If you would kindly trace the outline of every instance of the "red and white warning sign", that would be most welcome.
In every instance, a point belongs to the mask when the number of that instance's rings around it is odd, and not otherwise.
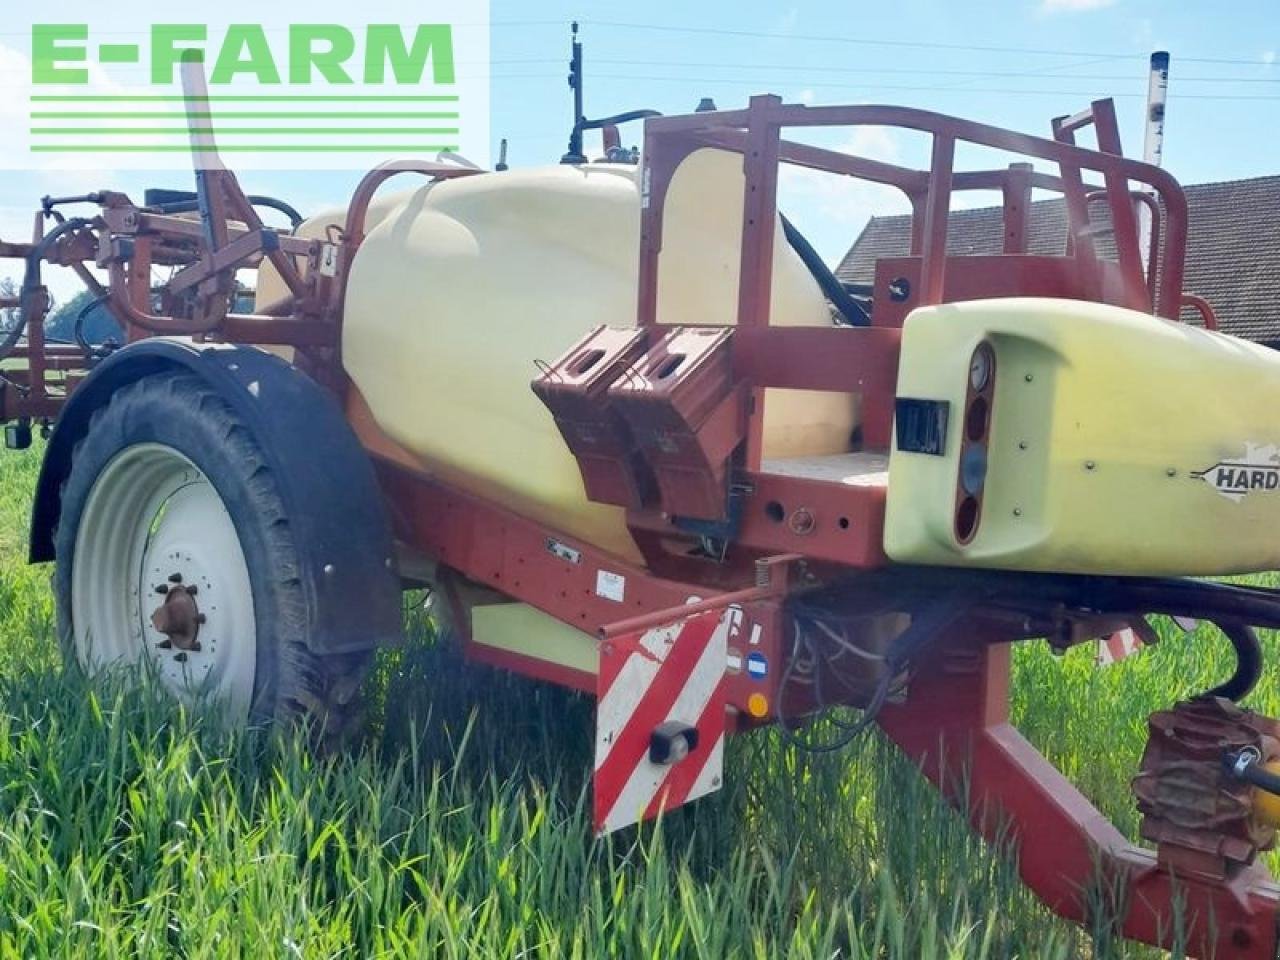
[[[669,625],[611,639],[602,646],[597,684],[597,726],[594,783],[594,822],[597,833],[603,835],[710,793],[722,785],[725,726],[725,679],[729,617],[715,609]]]
[[[1098,646],[1096,662],[1099,666],[1108,666],[1122,661],[1140,651],[1144,645],[1143,640],[1135,629],[1129,627],[1115,632],[1098,640]]]

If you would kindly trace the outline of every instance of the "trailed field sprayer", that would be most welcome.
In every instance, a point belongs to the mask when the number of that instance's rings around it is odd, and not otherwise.
[[[1280,354],[1214,332],[1212,307],[1182,289],[1188,207],[1169,173],[1122,156],[1111,101],[1101,100],[1039,138],[924,111],[886,106],[806,107],[759,95],[744,109],[663,117],[641,112],[576,125],[565,164],[488,172],[452,159],[389,161],[364,177],[346,209],[271,230],[246,194],[201,133],[194,195],[151,191],[141,204],[113,190],[43,201],[33,240],[0,245],[25,271],[0,383],[0,410],[10,447],[28,445],[33,426],[52,424],[31,526],[30,560],[54,562],[58,622],[67,657],[88,667],[147,658],[175,691],[210,690],[245,718],[310,714],[322,729],[340,734],[374,647],[400,639],[402,588],[428,583],[438,591],[468,657],[597,696],[596,829],[610,832],[719,788],[725,736],[779,722],[794,730],[833,705],[861,709],[985,832],[1013,834],[1023,879],[1058,914],[1084,921],[1097,883],[1124,887],[1123,934],[1167,944],[1180,917],[1197,956],[1275,958],[1280,890],[1257,859],[1280,827],[1280,723],[1237,707],[1263,669],[1255,627],[1280,628],[1280,592],[1189,578],[1280,568]],[[1239,668],[1218,687],[1150,717],[1150,743],[1133,784],[1147,847],[1133,846],[1009,724],[1010,646],[1044,636],[1061,649],[1128,629],[1147,637],[1151,614],[1211,621],[1235,646]],[[870,288],[843,286],[777,209],[778,170],[788,164],[899,188],[913,209],[909,254],[879,260]],[[125,327],[122,347],[46,342],[44,268],[71,267]],[[932,139],[931,166],[921,171],[785,139],[787,130],[870,125],[913,131]],[[947,251],[951,198],[970,188],[1003,192],[1003,253],[976,257]],[[1055,256],[1027,252],[1031,190],[1065,197],[1067,242]],[[1006,168],[959,170],[954,159],[974,144],[1020,157]],[[614,122],[645,119],[639,163],[618,147]],[[580,146],[585,129],[602,128],[612,161],[586,163]],[[237,309],[237,273],[257,268],[257,306]],[[1149,205],[1154,243],[1141,250],[1135,205]],[[406,192],[374,195],[390,179],[421,181]],[[1100,150],[1078,147],[1075,134],[1092,124]],[[1178,322],[1190,303],[1210,328]]]

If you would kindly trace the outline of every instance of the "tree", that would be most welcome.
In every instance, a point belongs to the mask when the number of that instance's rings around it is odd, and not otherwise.
[[[75,324],[83,310],[82,334],[87,343],[98,344],[110,339],[121,344],[124,339],[122,327],[112,314],[105,302],[97,302],[90,291],[82,290],[65,303],[55,309],[45,321],[45,334],[51,339],[68,342],[75,341]]]
[[[5,308],[0,310],[0,334],[10,331],[14,323],[18,322],[19,312],[16,308]],[[17,299],[19,291],[18,285],[11,277],[0,278],[0,299]]]

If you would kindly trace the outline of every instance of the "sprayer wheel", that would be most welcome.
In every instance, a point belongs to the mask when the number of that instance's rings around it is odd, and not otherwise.
[[[141,666],[181,700],[210,699],[235,723],[305,719],[322,745],[345,742],[357,724],[360,691],[372,654],[317,655],[308,645],[309,604],[297,573],[299,563],[279,487],[253,434],[219,395],[194,376],[163,372],[120,388],[93,416],[89,430],[75,449],[72,468],[63,486],[61,514],[55,536],[56,567],[54,581],[59,634],[66,662],[92,674],[108,667]]]

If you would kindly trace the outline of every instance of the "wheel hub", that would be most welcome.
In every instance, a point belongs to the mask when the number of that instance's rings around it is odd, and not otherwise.
[[[228,703],[230,716],[246,717],[253,699],[257,643],[251,580],[236,528],[214,485],[189,459],[171,447],[147,442],[122,449],[101,471],[86,502],[77,533],[75,560],[72,570],[71,601],[77,657],[92,670],[118,663],[150,662],[160,683],[183,700],[209,696]]]
[[[175,648],[180,651],[198,651],[202,648],[198,638],[200,625],[205,622],[205,615],[200,612],[195,598],[197,591],[196,585],[184,586],[180,574],[175,574],[170,577],[171,585],[162,585],[156,589],[164,595],[164,600],[151,614],[150,619],[154,628],[167,637],[157,645],[163,649]]]

